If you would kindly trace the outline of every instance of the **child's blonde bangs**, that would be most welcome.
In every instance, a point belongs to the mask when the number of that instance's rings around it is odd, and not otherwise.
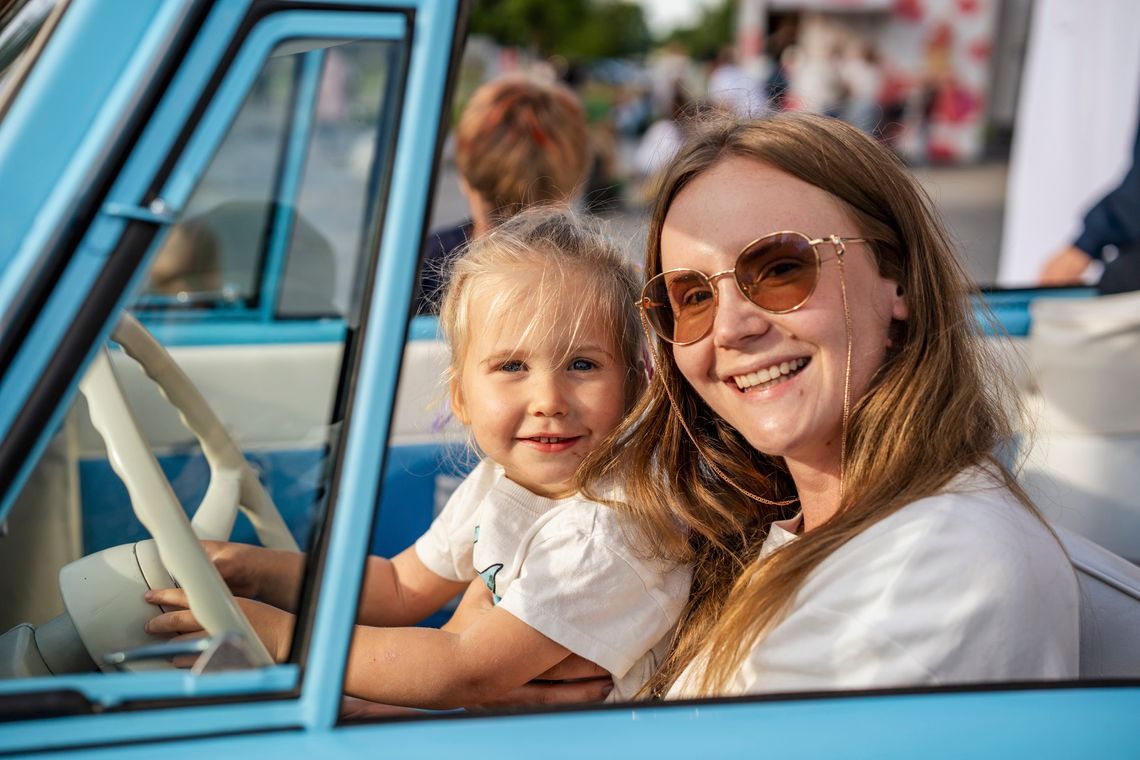
[[[485,325],[517,324],[518,314],[530,315],[512,339],[517,350],[529,345],[554,343],[567,362],[594,326],[612,338],[606,349],[615,352],[613,359],[630,369],[630,401],[641,388],[641,334],[633,305],[636,298],[637,280],[631,265],[613,241],[592,220],[582,219],[566,209],[543,208],[519,214],[484,237],[471,242],[465,252],[454,262],[440,312],[440,326],[453,353],[447,380],[458,383],[471,337],[473,293],[492,293],[485,302]]]

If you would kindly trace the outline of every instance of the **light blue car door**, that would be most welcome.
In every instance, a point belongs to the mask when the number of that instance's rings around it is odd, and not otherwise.
[[[0,104],[0,498],[3,623],[0,664],[0,753],[113,745],[159,738],[331,727],[336,719],[344,661],[381,481],[447,79],[461,18],[456,2],[189,0],[124,5],[110,0],[60,2]],[[107,457],[121,476],[139,464],[94,421],[112,408],[88,391],[94,365],[106,361],[157,466],[191,512],[225,481],[213,466],[179,473],[178,459],[201,461],[175,413],[127,357],[131,342],[119,331],[106,343],[131,306],[167,350],[206,369],[193,378],[227,434],[254,464],[253,481],[267,481],[270,500],[300,499],[285,533],[309,554],[292,654],[285,664],[263,665],[240,645],[235,658],[192,673],[164,667],[144,641],[124,640],[118,667],[91,643],[119,614],[79,609],[108,586],[101,581],[60,600],[59,569],[101,548],[88,527],[117,498],[156,535],[148,505],[117,484]],[[69,615],[91,661],[67,661],[47,656],[49,623]],[[303,457],[293,471],[280,471],[278,488],[255,468],[283,459],[282,451]],[[134,522],[117,536],[143,567]],[[99,481],[120,488],[119,496],[100,494]],[[228,634],[214,641],[218,652],[233,643]],[[90,631],[81,617],[104,615]],[[166,299],[183,310],[152,308]],[[308,375],[292,360],[304,353]],[[173,551],[159,540],[159,557]]]

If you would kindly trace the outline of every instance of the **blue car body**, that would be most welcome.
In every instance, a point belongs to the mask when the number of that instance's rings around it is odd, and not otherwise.
[[[1135,683],[1000,684],[979,688],[759,697],[631,706],[596,706],[482,715],[425,713],[412,719],[343,722],[338,719],[345,662],[367,553],[394,554],[427,527],[440,478],[462,473],[461,441],[397,435],[402,360],[436,341],[433,321],[409,317],[451,67],[463,38],[466,8],[453,0],[176,0],[140,4],[123,0],[71,0],[56,7],[0,102],[0,521],[9,515],[68,417],[84,370],[108,340],[120,311],[130,307],[172,352],[229,347],[228,360],[265,346],[314,351],[338,345],[336,399],[321,402],[344,410],[327,437],[247,451],[294,533],[312,557],[293,658],[286,665],[200,674],[174,670],[56,675],[0,680],[0,755],[30,753],[125,757],[270,756],[380,756],[612,757],[765,754],[776,756],[1135,756],[1140,750],[1140,687]],[[266,65],[286,55],[297,57],[287,104],[289,129],[282,137],[254,298],[219,297],[206,308],[178,308],[147,289],[146,272],[201,182]],[[362,183],[361,266],[344,290],[349,307],[296,315],[282,309],[289,246],[297,233],[309,147],[320,139],[320,77],[339,44],[374,42],[386,75],[378,85],[384,104],[368,127],[374,154]],[[106,459],[78,459],[83,552],[146,537]],[[158,457],[184,504],[198,503],[205,489],[202,459],[175,446]],[[1030,292],[989,298],[1011,332],[1024,335]]]

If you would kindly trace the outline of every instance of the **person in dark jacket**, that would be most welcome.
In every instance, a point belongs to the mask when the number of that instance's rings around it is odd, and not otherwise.
[[[1131,167],[1119,185],[1100,200],[1085,216],[1083,231],[1072,245],[1054,254],[1047,262],[1042,272],[1041,283],[1047,285],[1060,285],[1079,283],[1083,273],[1092,261],[1102,259],[1104,247],[1115,246],[1119,252],[1117,258],[1107,264],[1098,286],[1102,294],[1117,293],[1140,289],[1140,120],[1138,120]]]

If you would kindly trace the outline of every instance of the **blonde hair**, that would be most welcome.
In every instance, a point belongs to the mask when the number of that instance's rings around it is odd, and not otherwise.
[[[627,258],[596,221],[581,218],[570,210],[539,207],[518,214],[474,241],[452,262],[439,313],[440,327],[452,355],[446,379],[450,383],[459,382],[470,338],[470,303],[477,289],[494,286],[495,296],[490,305],[491,318],[508,310],[525,310],[533,315],[519,342],[536,334],[539,338],[557,331],[575,336],[588,320],[598,320],[612,337],[618,353],[617,359],[626,369],[626,406],[627,410],[646,386],[641,333],[634,305],[639,287],[638,278]],[[557,324],[550,314],[565,314],[556,308],[571,298],[578,307],[572,325]]]
[[[779,622],[811,571],[854,536],[908,504],[938,492],[962,469],[981,464],[1031,510],[1033,505],[998,458],[999,448],[1011,440],[1009,385],[1002,382],[1000,363],[987,356],[968,298],[968,279],[926,195],[898,159],[876,142],[839,120],[806,114],[787,114],[753,122],[713,115],[702,120],[664,174],[648,232],[646,278],[661,270],[661,230],[672,202],[688,183],[730,156],[764,163],[824,190],[836,197],[870,243],[880,275],[898,283],[907,297],[907,321],[892,323],[892,348],[862,399],[854,399],[846,433],[845,493],[836,516],[763,560],[757,555],[773,520],[792,516],[796,507],[774,507],[753,502],[714,473],[710,460],[738,486],[777,502],[795,496],[795,486],[781,459],[757,451],[712,411],[680,374],[669,346],[655,338],[659,362],[648,392],[622,425],[586,459],[578,473],[589,496],[608,478],[622,478],[626,502],[615,506],[636,518],[645,540],[675,560],[694,562],[692,593],[669,656],[647,688],[661,695],[690,663],[699,660],[703,671],[694,684],[708,696],[725,687],[751,649]],[[670,389],[700,446],[689,439],[670,407],[666,388]]]
[[[585,111],[576,95],[564,85],[544,82],[522,75],[510,75],[485,84],[476,90],[464,109],[456,128],[456,160],[458,169],[465,182],[490,205],[493,225],[532,204],[570,201],[584,183],[591,156]]]

